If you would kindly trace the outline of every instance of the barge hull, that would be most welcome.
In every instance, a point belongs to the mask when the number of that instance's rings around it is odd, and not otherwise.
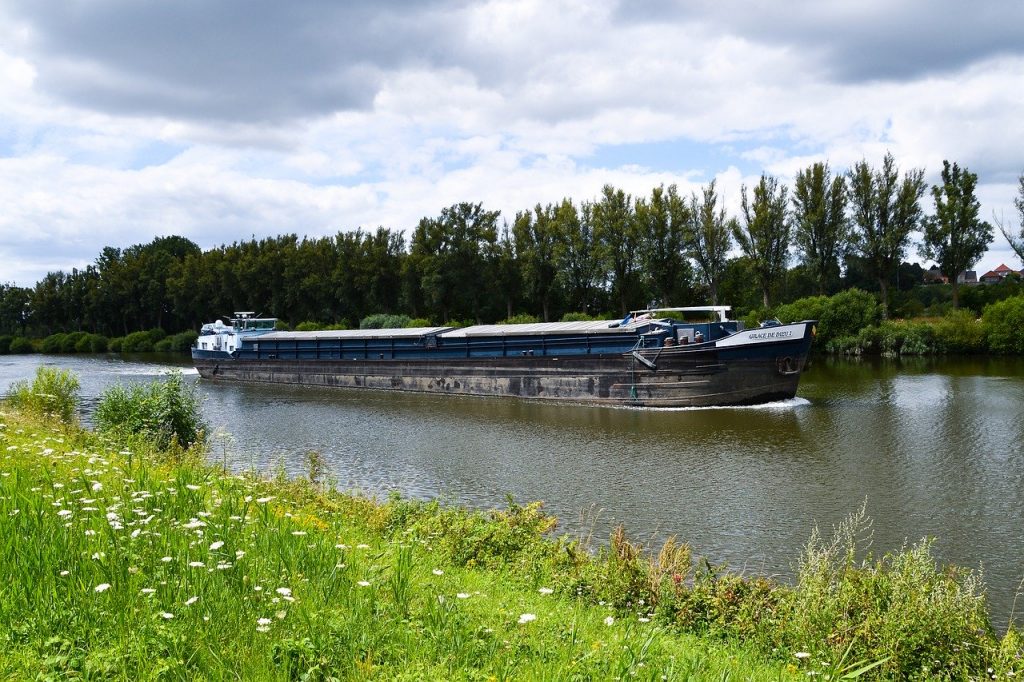
[[[794,398],[807,355],[807,344],[788,343],[763,345],[755,357],[728,357],[732,352],[713,348],[699,351],[678,348],[627,354],[613,354],[566,357],[508,357],[431,360],[354,359],[350,360],[262,359],[248,360],[196,358],[194,362],[202,378],[211,380],[406,391],[454,395],[499,396],[571,402],[649,407],[694,407],[754,404]]]

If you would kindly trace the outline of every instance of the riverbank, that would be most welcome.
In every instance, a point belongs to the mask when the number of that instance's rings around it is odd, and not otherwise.
[[[881,560],[855,558],[863,519],[853,519],[838,535],[809,543],[797,585],[789,587],[761,578],[745,578],[694,560],[686,546],[668,542],[652,560],[618,532],[603,551],[549,535],[554,523],[536,503],[485,514],[395,498],[384,502],[336,493],[318,482],[321,463],[311,455],[307,480],[264,480],[225,473],[205,463],[202,450],[161,452],[137,442],[130,446],[78,428],[29,418],[3,407],[0,432],[0,564],[8,586],[0,591],[0,618],[5,636],[0,674],[6,677],[96,675],[136,678],[145,676],[275,678],[422,679],[665,679],[777,679],[880,664],[869,674],[962,678],[1014,674],[1023,653],[1015,631],[999,639],[988,625],[980,581],[970,572],[935,565],[927,542]]]

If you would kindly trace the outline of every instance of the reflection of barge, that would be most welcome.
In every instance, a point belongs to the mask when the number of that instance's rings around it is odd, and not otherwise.
[[[693,308],[670,308],[634,312],[621,321],[568,322],[507,325],[479,325],[465,328],[437,327],[301,332],[274,331],[276,320],[238,312],[228,326],[220,322],[205,325],[191,353],[200,375],[209,379],[548,399],[616,405],[664,407],[753,404],[794,397],[814,332],[814,321],[745,329],[741,323],[727,319],[728,306]],[[700,315],[702,321],[686,322],[685,318]]]

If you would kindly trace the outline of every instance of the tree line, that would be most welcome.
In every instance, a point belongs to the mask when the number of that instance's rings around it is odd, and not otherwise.
[[[923,168],[900,171],[889,153],[877,168],[862,160],[846,173],[835,173],[826,162],[815,163],[797,173],[792,189],[766,173],[752,187],[742,186],[739,216],[728,216],[714,180],[687,197],[675,185],[654,187],[648,196],[633,196],[608,184],[594,200],[578,202],[568,199],[518,212],[510,222],[478,203],[458,203],[422,220],[410,234],[385,228],[340,232],[332,237],[300,238],[294,234],[222,245],[205,251],[184,237],[170,236],[122,249],[108,247],[85,269],[50,273],[32,288],[0,284],[0,334],[45,335],[79,330],[116,337],[144,329],[187,330],[236,310],[252,310],[297,324],[304,321],[350,327],[372,313],[402,313],[436,322],[486,322],[528,315],[547,321],[569,314],[615,315],[650,305],[687,305],[726,302],[748,310],[859,285],[879,292],[883,316],[887,316],[891,288],[920,278],[921,268],[905,263],[915,231],[924,233],[917,253],[936,262],[952,284],[953,305],[960,303],[956,275],[979,260],[992,240],[993,226],[980,218],[976,175],[954,163],[944,162],[940,183],[930,188],[935,215],[925,217],[921,201],[927,191]],[[1024,174],[1016,204],[1021,216],[1021,230],[998,224],[1019,255],[1024,256]]]

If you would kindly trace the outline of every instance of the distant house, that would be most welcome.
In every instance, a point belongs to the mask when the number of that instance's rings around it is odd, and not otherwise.
[[[923,276],[923,280],[924,284],[949,284],[948,278],[942,274],[938,266],[934,265],[928,270],[924,271]],[[977,273],[973,270],[966,270],[960,272],[957,277],[958,284],[977,284],[978,280]]]
[[[990,284],[1002,282],[1007,276],[1014,275],[1024,278],[1024,270],[1019,272],[1013,270],[1004,264],[1000,264],[997,268],[988,272],[981,276],[980,283]]]

